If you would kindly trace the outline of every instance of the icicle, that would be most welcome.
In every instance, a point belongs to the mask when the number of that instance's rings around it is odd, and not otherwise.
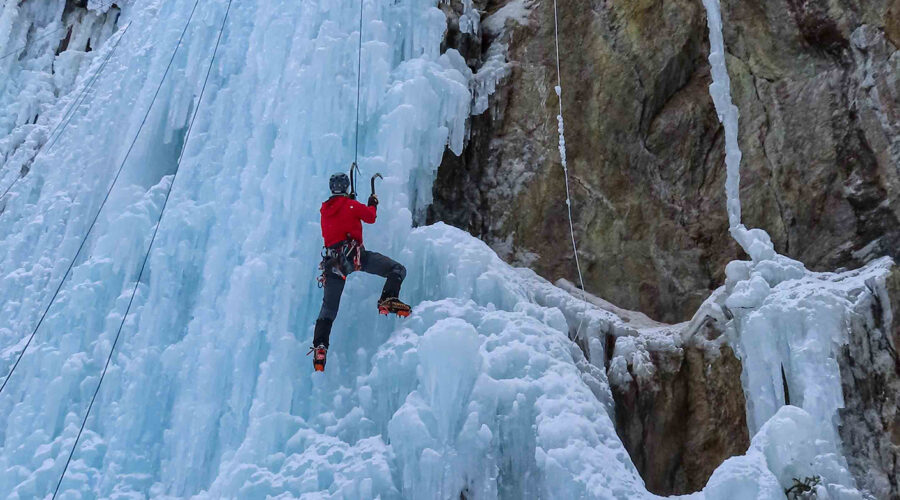
[[[559,149],[561,161],[564,170],[567,172],[567,161],[565,140],[564,133],[564,123],[561,111],[557,116],[558,121]],[[561,86],[555,86],[555,91],[559,99],[561,100]],[[567,195],[566,203],[569,205],[569,196]]]
[[[730,233],[748,254],[756,260],[771,254],[772,245],[769,236],[761,228],[748,231],[741,221],[740,182],[740,166],[742,155],[738,140],[739,109],[733,104],[730,89],[730,78],[727,70],[719,0],[702,0],[707,12],[710,42],[710,53],[709,57],[713,82],[709,88],[719,119],[725,128],[726,166],[727,171],[726,184],[727,209],[729,220]]]

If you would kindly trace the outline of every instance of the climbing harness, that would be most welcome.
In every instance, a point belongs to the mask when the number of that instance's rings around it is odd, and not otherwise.
[[[576,332],[575,338],[579,337],[581,328],[587,311],[588,306],[586,298],[586,292],[582,272],[579,261],[573,221],[565,145],[564,130],[561,77],[559,49],[559,26],[558,17],[557,0],[554,0],[553,6],[554,10],[554,30],[556,55],[557,85],[554,90],[558,97],[559,105],[558,123],[559,145],[559,150],[564,174],[566,193],[566,203],[568,214],[568,218],[575,262],[581,287],[582,297],[585,307]]]
[[[132,23],[128,23],[122,31],[118,38],[104,58],[94,75],[90,77],[75,99],[65,112],[48,137],[48,142],[38,150],[31,159],[29,163],[33,164],[41,154],[48,153],[53,147],[62,135],[74,116],[76,111],[84,102],[87,98],[87,94],[92,88],[104,70],[119,44],[126,34]],[[3,199],[24,175],[18,175],[0,195],[0,199]]]
[[[319,288],[324,287],[326,282],[326,275],[330,272],[346,280],[347,276],[353,272],[361,270],[361,261],[362,245],[348,234],[348,238],[340,242],[329,247],[325,247],[322,252],[322,259],[319,265],[321,273],[317,278]]]
[[[5,388],[46,317],[73,268],[99,218],[100,214],[108,200],[138,139],[146,123],[150,113],[174,61],[176,55],[200,1],[196,0],[189,18],[185,25],[154,95],[139,127],[123,159],[118,168],[117,172],[91,222],[75,254],[69,263],[67,269],[45,308],[25,345],[18,355],[16,360],[0,388],[0,395]]]
[[[104,367],[77,435],[53,495],[53,500],[58,495],[59,489],[78,444],[95,401],[107,372],[113,355],[126,321],[148,262],[156,238],[178,173],[201,105],[226,24],[233,0],[229,0],[227,6],[208,68],[197,103],[190,121],[172,177],[157,222],[128,303],[119,326]],[[191,19],[199,1],[197,0],[191,13]],[[181,36],[183,36],[190,22],[190,17]]]

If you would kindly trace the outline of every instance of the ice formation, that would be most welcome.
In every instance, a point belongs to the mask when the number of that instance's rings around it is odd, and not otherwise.
[[[197,121],[138,296],[98,400],[61,489],[61,498],[127,496],[265,497],[316,494],[345,498],[447,496],[491,497],[640,495],[643,485],[614,431],[600,373],[588,377],[582,352],[567,339],[567,323],[557,308],[536,306],[521,279],[481,243],[445,225],[410,230],[413,211],[427,203],[434,171],[446,146],[459,153],[472,103],[465,63],[455,51],[439,52],[446,21],[430,1],[365,2],[363,46],[361,168],[386,174],[380,218],[366,240],[369,247],[396,256],[411,270],[405,294],[419,308],[407,323],[375,318],[376,280],[355,276],[347,286],[326,377],[313,378],[305,355],[320,297],[314,279],[320,243],[317,210],[328,175],[352,161],[358,2],[236,2]],[[51,493],[96,383],[164,197],[226,2],[202,2],[144,132],[81,258],[0,400],[0,494],[16,499]],[[134,24],[55,148],[39,157],[10,193],[1,220],[2,371],[6,372],[97,209],[128,139],[136,131],[192,6],[187,2],[124,3],[119,25]],[[11,87],[47,86],[42,93],[4,93],[4,153],[34,154],[79,87],[70,81],[52,82],[50,66],[75,57],[50,45],[30,48],[17,64],[3,67]],[[17,17],[18,32],[62,14],[62,0],[44,12],[30,4],[6,4],[4,18]],[[4,162],[4,180],[20,174],[16,165]],[[89,25],[74,23],[74,34],[88,38]],[[70,69],[72,80],[91,74],[87,67]],[[43,110],[38,118],[14,112],[27,107]],[[85,67],[98,56],[81,52]]]
[[[760,228],[748,229],[742,224],[739,189],[741,153],[738,143],[738,109],[732,102],[726,60],[719,0],[702,0],[706,9],[710,36],[710,62],[713,80],[709,92],[725,130],[727,180],[726,184],[727,206],[731,234],[750,257],[750,261],[733,261],[726,268],[727,282],[702,305],[693,322],[707,315],[718,317],[725,326],[728,342],[742,362],[742,383],[747,404],[747,420],[753,443],[747,455],[726,461],[712,477],[706,491],[718,495],[720,483],[732,491],[747,490],[752,480],[727,478],[733,469],[743,467],[755,456],[762,454],[768,471],[782,487],[788,486],[792,477],[820,477],[823,483],[817,488],[818,498],[863,498],[847,468],[847,463],[842,455],[837,426],[840,419],[838,412],[844,405],[838,354],[839,348],[848,343],[849,325],[858,305],[876,292],[870,284],[883,279],[894,263],[888,258],[878,259],[858,270],[839,273],[816,273],[808,271],[801,263],[777,253],[768,234]],[[777,488],[765,493],[766,487],[763,480],[759,485],[758,498],[778,497]]]
[[[762,230],[758,229],[750,233],[742,223],[741,216],[740,189],[740,164],[742,156],[738,141],[739,109],[732,103],[730,78],[727,70],[721,11],[719,0],[702,0],[706,11],[709,31],[710,51],[709,59],[713,81],[709,88],[719,120],[725,129],[726,195],[726,204],[731,234],[747,253],[752,255],[757,236]]]
[[[314,279],[321,242],[317,211],[329,174],[346,169],[353,158],[359,4],[356,0],[236,1],[149,263],[104,384],[61,488],[60,498],[460,498],[651,498],[613,428],[611,395],[603,367],[593,365],[567,336],[583,321],[590,360],[605,360],[602,335],[622,330],[621,320],[525,270],[508,267],[482,242],[443,224],[412,229],[413,214],[429,203],[433,173],[446,147],[459,154],[473,103],[473,76],[456,51],[439,52],[446,21],[433,0],[364,1],[360,165],[364,174],[384,173],[378,222],[366,232],[367,247],[394,256],[410,270],[403,294],[417,309],[407,321],[378,318],[374,305],[381,284],[373,277],[353,276],[347,284],[325,375],[314,375],[305,356],[321,296]],[[86,9],[67,12],[64,0],[5,3],[0,9],[0,53],[25,47],[0,63],[0,182],[10,182],[34,161],[0,205],[0,372],[6,373],[69,264],[151,100],[194,2],[161,0],[118,2],[122,15],[106,1],[90,0]],[[161,208],[218,32],[226,0],[201,1],[147,124],[85,250],[0,399],[0,497],[45,498],[53,491],[102,369]],[[846,280],[836,275],[813,275],[774,254],[729,268],[729,284],[704,306],[711,315],[735,310],[734,342],[743,348],[747,397],[761,401],[752,409],[755,435],[748,454],[725,462],[698,498],[773,498],[791,474],[809,469],[827,478],[822,494],[856,494],[828,427],[840,386],[804,387],[810,377],[834,375],[826,361],[839,330],[815,330],[818,348],[796,352],[782,345],[805,340],[816,325],[801,323],[755,353],[749,334],[796,313],[781,298],[795,293],[802,308],[823,307],[836,318],[862,279],[885,268],[884,262]],[[37,156],[49,133],[100,65],[112,36],[129,22],[132,26],[55,146]],[[777,359],[791,361],[790,379],[807,398],[796,407],[782,407],[769,389]],[[59,39],[40,37],[64,24],[73,28],[68,50],[55,54]]]

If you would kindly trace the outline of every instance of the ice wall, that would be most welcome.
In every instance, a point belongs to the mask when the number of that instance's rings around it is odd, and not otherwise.
[[[348,282],[325,375],[313,374],[306,353],[321,295],[314,282],[320,242],[317,210],[330,173],[346,169],[353,156],[359,4],[352,0],[236,2],[141,286],[104,384],[61,488],[61,498],[293,498],[650,498],[611,424],[611,397],[603,368],[588,361],[566,335],[583,321],[594,363],[606,359],[598,333],[614,331],[619,320],[533,275],[504,265],[486,245],[444,224],[411,230],[412,213],[428,203],[434,170],[447,146],[459,153],[472,105],[473,76],[457,52],[439,53],[446,20],[431,0],[365,1],[362,69],[361,164],[364,175],[384,173],[379,220],[366,233],[368,247],[399,259],[410,271],[403,296],[417,307],[414,316],[403,322],[376,316],[379,279],[354,275]],[[106,15],[109,2],[93,2],[69,21],[61,1],[5,3],[0,11],[0,43],[25,50],[0,62],[0,177],[7,182],[29,167],[0,208],[0,372],[6,373],[74,255],[146,111],[194,3],[190,0],[120,1],[121,17]],[[46,497],[53,490],[98,380],[168,187],[225,8],[226,0],[202,1],[124,172],[51,312],[0,398],[0,495],[10,498]],[[819,433],[830,404],[800,409],[758,406],[758,431],[748,455],[727,461],[697,498],[772,498],[783,480],[811,458],[827,474],[829,492],[851,491],[830,435]],[[113,32],[130,22],[132,27],[54,148],[35,155],[106,53]],[[715,298],[738,297],[752,281],[741,274],[768,276],[766,260],[728,273],[735,286]],[[35,36],[63,22],[75,26],[71,48],[55,56],[58,43]],[[755,300],[779,300],[773,293]]]
[[[0,194],[5,193],[22,171],[29,169],[40,146],[48,142],[50,133],[62,121],[65,111],[72,107],[78,93],[72,91],[84,88],[101,63],[104,55],[103,51],[86,52],[87,47],[103,47],[114,31],[118,10],[106,8],[94,11],[79,9],[65,10],[65,0],[48,0],[44,2],[6,2],[0,8],[0,76],[0,102],[9,104],[0,107]],[[56,49],[64,45],[69,49],[54,57]],[[0,199],[0,211],[3,210],[5,199]]]
[[[537,306],[526,282],[551,285],[508,268],[484,245],[460,231],[441,225],[411,231],[412,212],[429,201],[431,179],[445,147],[460,152],[471,104],[471,74],[456,51],[439,54],[446,19],[431,1],[365,2],[362,74],[361,165],[364,174],[384,173],[379,221],[367,233],[367,247],[396,257],[410,269],[404,296],[418,307],[416,315],[404,323],[378,317],[374,306],[381,284],[374,278],[354,275],[348,283],[325,375],[313,376],[306,353],[321,294],[314,281],[320,244],[317,210],[331,173],[346,169],[352,158],[359,4],[354,1],[287,2],[236,2],[142,283],[104,384],[61,488],[61,498],[154,497],[245,498],[327,496],[339,498],[550,497],[640,498],[646,492],[611,424],[606,382],[567,338],[568,325],[559,308]],[[96,384],[168,187],[225,8],[222,1],[201,2],[148,121],[81,257],[0,399],[0,495],[12,498],[44,497],[53,490]],[[7,372],[78,247],[151,100],[194,2],[161,1],[123,2],[118,26],[133,25],[56,147],[40,155],[10,193],[0,218],[0,371]],[[70,68],[72,81],[26,99],[11,91],[1,95],[7,151],[35,154],[91,70],[88,64]],[[65,58],[97,61],[105,46],[96,43],[94,53],[54,53],[55,43],[31,45],[2,75],[22,87],[52,80]],[[5,4],[7,26],[59,20],[63,4]],[[44,108],[36,123],[15,114],[26,104]],[[4,160],[4,181],[19,174],[20,166]]]

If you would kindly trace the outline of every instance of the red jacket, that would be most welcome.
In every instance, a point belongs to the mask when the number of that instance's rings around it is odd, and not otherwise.
[[[320,211],[322,232],[325,246],[331,246],[348,238],[352,238],[362,244],[362,222],[370,224],[376,221],[376,207],[368,206],[344,196],[333,196],[322,204]]]

